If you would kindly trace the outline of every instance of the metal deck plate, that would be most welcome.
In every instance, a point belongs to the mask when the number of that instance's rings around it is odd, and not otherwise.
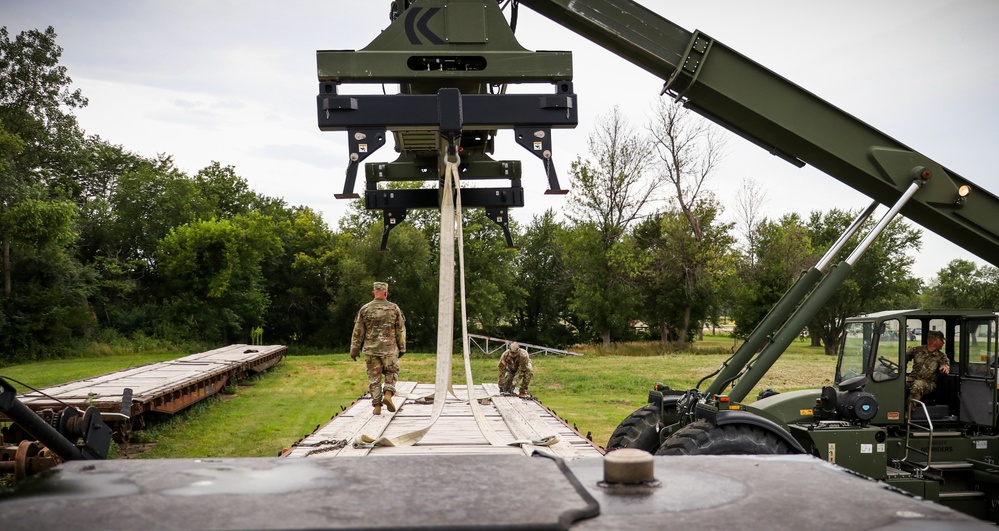
[[[607,488],[599,485],[603,477],[601,458],[583,458],[563,461],[585,490],[582,495],[552,459],[511,455],[387,456],[381,458],[295,459],[276,458],[78,461],[67,463],[22,483],[0,498],[0,529],[78,529],[339,529],[390,528],[397,529],[558,528],[559,519],[583,509],[594,500],[599,504],[600,515],[572,523],[571,530],[672,528],[761,530],[788,529],[995,529],[990,525],[934,503],[918,500],[808,456],[655,457],[655,472],[659,487]]]

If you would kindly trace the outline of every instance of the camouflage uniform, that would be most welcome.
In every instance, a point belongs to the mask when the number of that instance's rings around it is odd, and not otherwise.
[[[526,350],[520,348],[517,343],[511,343],[510,347],[501,355],[499,366],[499,380],[498,382],[501,392],[511,392],[515,382],[519,380],[520,384],[519,388],[522,394],[526,394],[533,376],[533,368],[530,357]]]
[[[906,361],[913,360],[911,370],[906,378],[907,385],[910,389],[909,400],[919,400],[925,395],[933,391],[936,387],[936,376],[941,367],[949,367],[949,360],[947,356],[942,350],[930,351],[928,347],[924,345],[909,348],[906,352]]]
[[[360,353],[364,354],[371,397],[373,406],[381,406],[383,398],[381,380],[384,374],[384,391],[396,392],[395,387],[399,370],[399,355],[405,353],[406,337],[405,319],[402,311],[397,305],[384,299],[378,297],[361,307],[356,316],[351,342],[350,355],[355,358]],[[375,282],[375,290],[387,289],[387,284]]]

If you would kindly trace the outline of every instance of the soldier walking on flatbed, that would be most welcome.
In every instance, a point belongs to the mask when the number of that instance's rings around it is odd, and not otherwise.
[[[399,360],[406,352],[406,337],[405,318],[400,308],[395,304],[387,300],[388,284],[384,282],[373,282],[373,300],[361,307],[356,316],[351,342],[350,353],[351,358],[356,361],[360,353],[364,353],[370,393],[372,398],[373,414],[380,415],[383,403],[390,412],[396,411],[392,398],[396,391],[395,387],[399,370]],[[382,386],[382,376],[384,376],[384,393]]]

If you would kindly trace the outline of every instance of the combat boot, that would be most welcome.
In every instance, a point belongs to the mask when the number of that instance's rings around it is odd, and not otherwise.
[[[381,405],[375,405],[373,409],[373,415],[381,415]]]
[[[389,412],[396,412],[396,407],[392,401],[393,393],[392,391],[385,391],[383,395],[383,403],[386,407]]]
[[[521,398],[525,398],[527,397],[527,393],[526,389],[522,388],[520,388],[519,391],[519,397]]]

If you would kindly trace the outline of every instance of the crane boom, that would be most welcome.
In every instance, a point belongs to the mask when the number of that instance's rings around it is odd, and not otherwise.
[[[701,32],[690,32],[632,0],[519,0],[521,4],[588,39],[666,81],[663,91],[683,102],[685,106],[798,167],[810,164],[882,204],[893,204],[911,184],[915,167],[929,169],[933,176],[920,193],[902,209],[901,214],[994,265],[999,265],[999,230],[994,213],[999,212],[999,198],[912,149]],[[972,191],[966,197],[958,194],[963,188]]]

